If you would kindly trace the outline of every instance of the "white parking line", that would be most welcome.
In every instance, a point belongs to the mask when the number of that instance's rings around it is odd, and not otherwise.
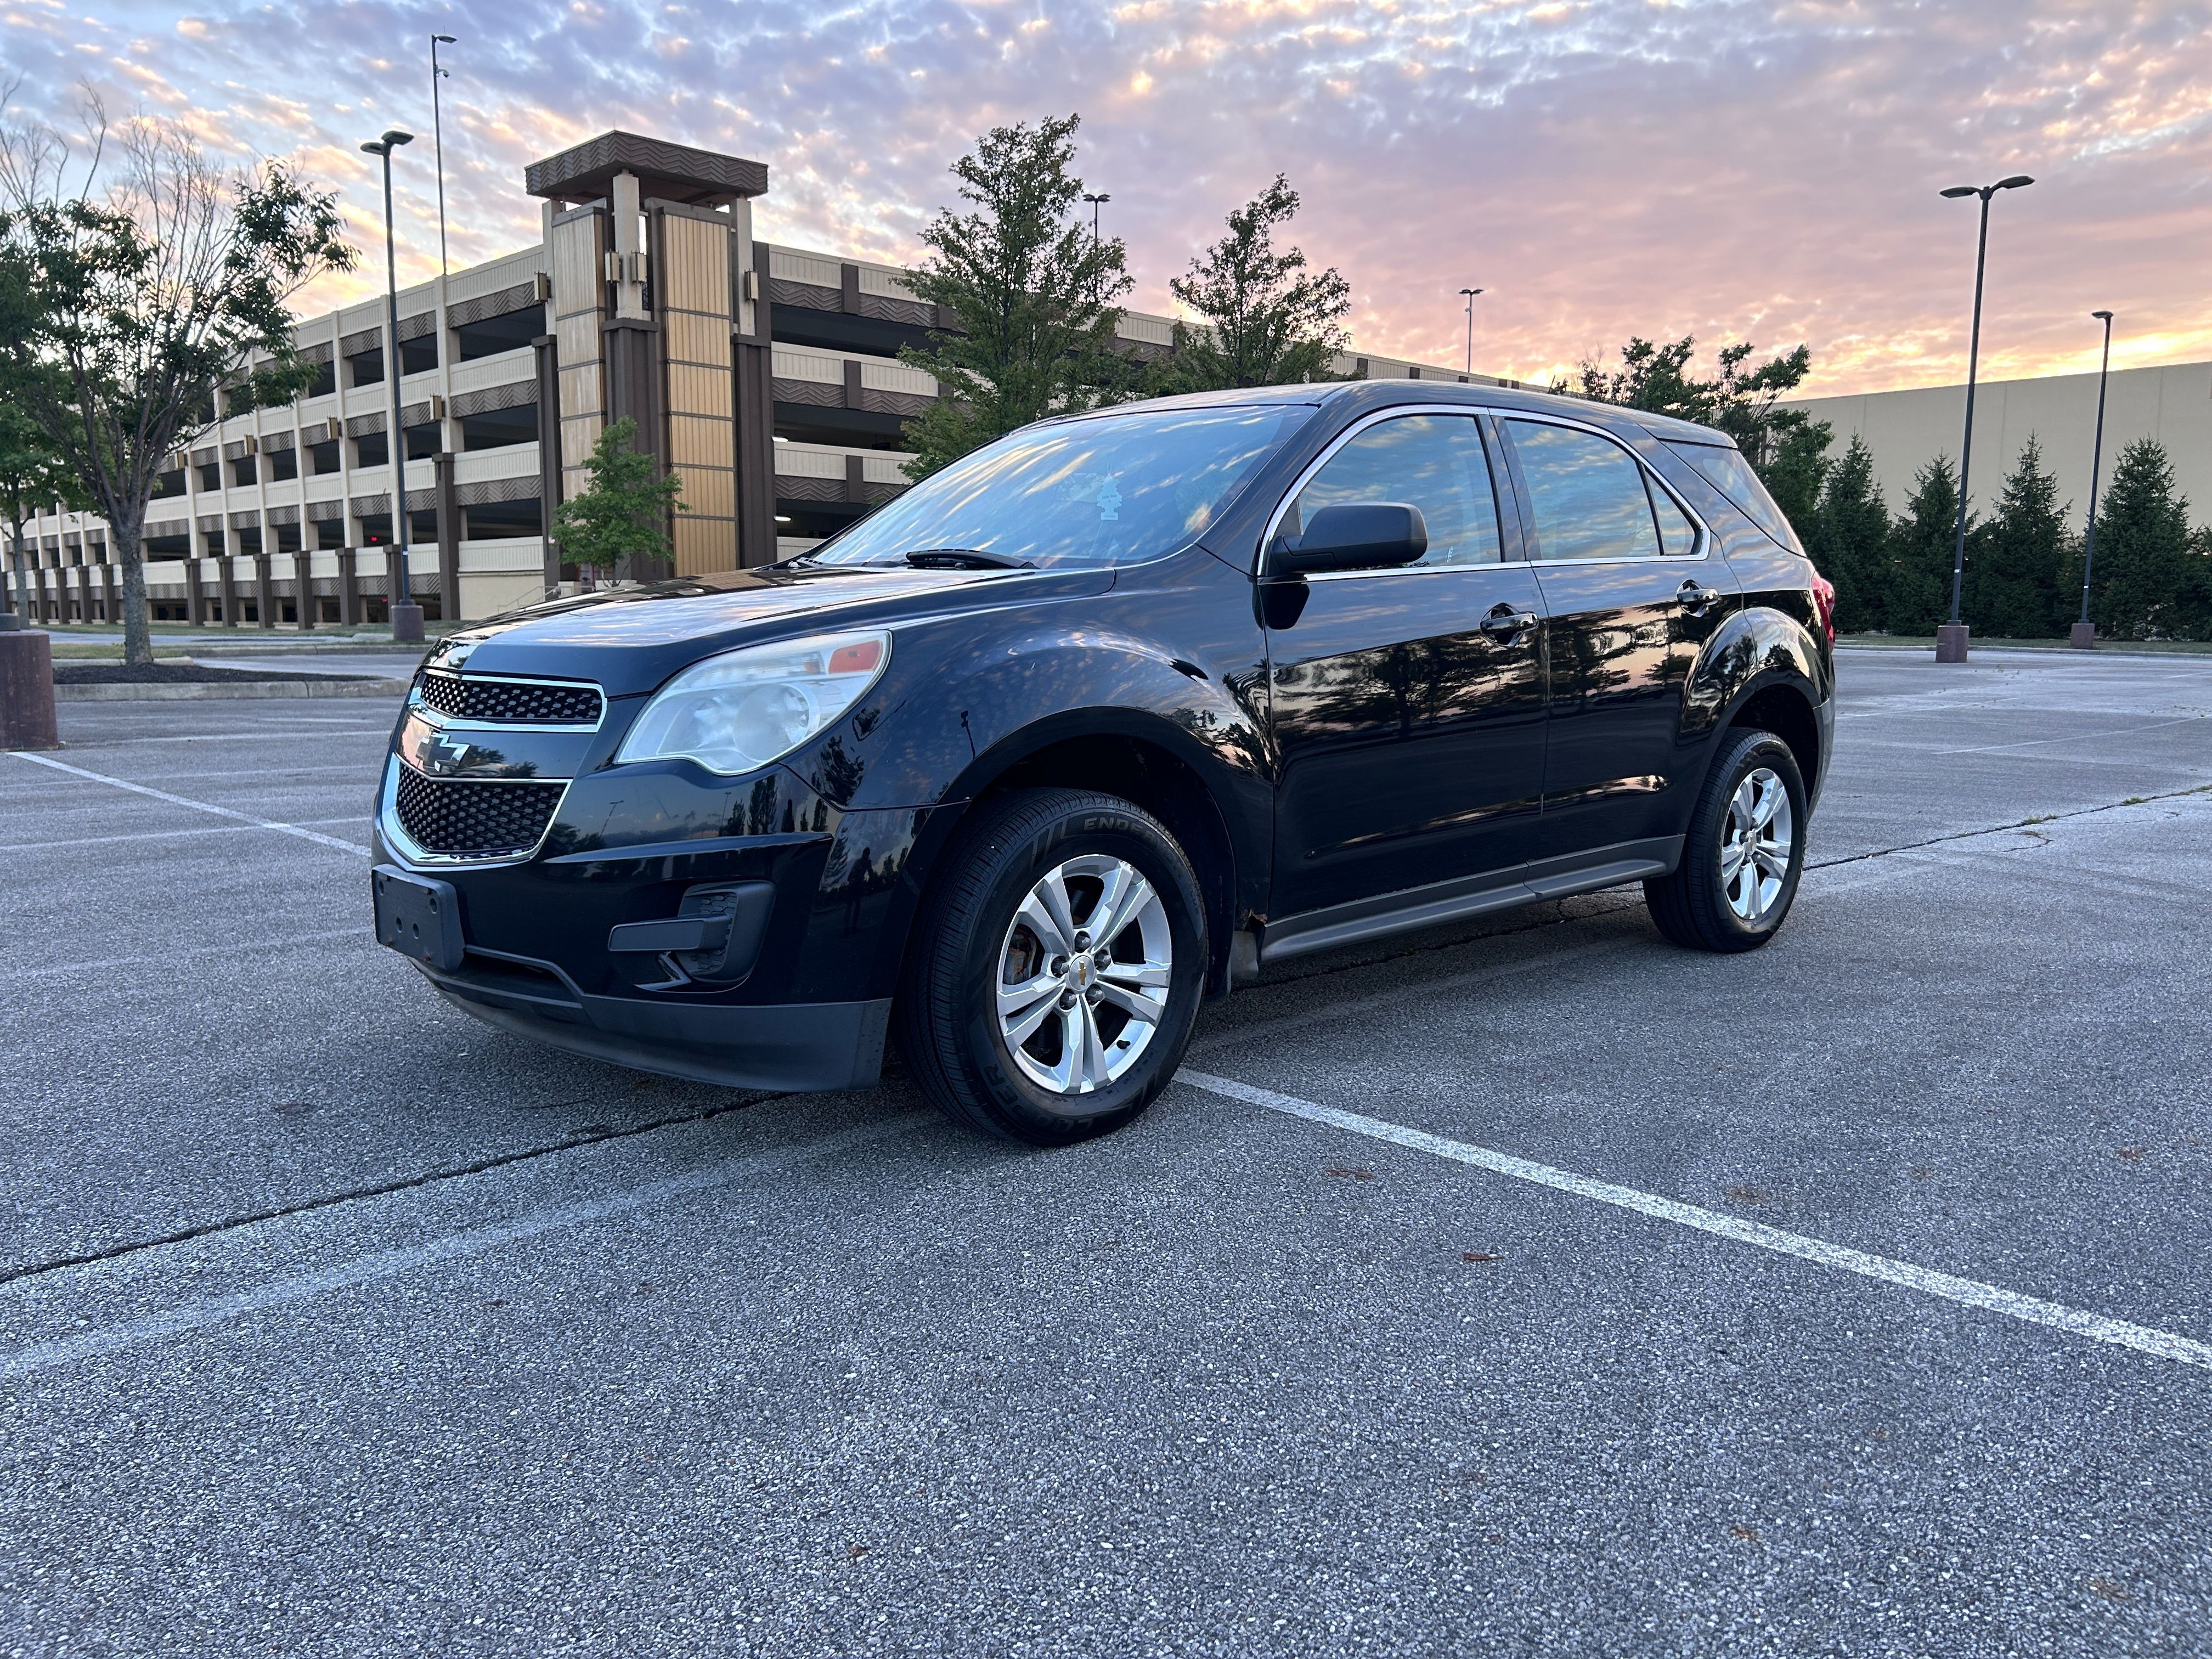
[[[263,742],[293,738],[325,739],[331,736],[358,735],[387,738],[391,729],[388,723],[350,727],[337,732],[263,731],[244,728],[234,731],[154,736],[84,738],[71,741],[71,749],[95,749],[155,744]]]
[[[355,927],[341,929],[302,933],[272,939],[227,941],[222,944],[145,954],[24,967],[10,965],[10,977],[28,981],[143,965],[159,966],[210,955],[229,956],[259,963],[279,951],[346,938],[373,945],[374,934],[365,921]],[[120,994],[141,995],[141,988],[126,984],[112,988]]]
[[[2212,1370],[2212,1345],[1733,1217],[1382,1121],[1185,1068],[1176,1080],[1218,1095],[1743,1243],[2021,1320]]]
[[[46,850],[151,840],[243,833],[263,826],[249,823],[184,828],[173,830],[73,838],[23,843],[0,843],[0,854],[40,850]],[[331,819],[306,821],[294,824],[294,828],[312,828],[337,824],[369,822],[365,814],[355,813]]]
[[[17,750],[9,752],[16,758],[160,800],[240,822],[245,824],[301,839],[368,857],[370,849],[363,845],[342,840],[295,824],[261,819],[252,815],[76,767],[43,755]]]
[[[288,1276],[250,1290],[200,1299],[100,1329],[29,1345],[0,1357],[0,1378],[11,1378],[124,1350],[149,1340],[183,1334],[328,1292],[388,1278],[422,1267],[483,1254],[552,1232],[645,1208],[673,1197],[716,1188],[747,1176],[770,1172],[900,1135],[928,1122],[943,1121],[932,1112],[911,1112],[775,1152],[730,1159],[595,1200],[547,1206],[497,1225],[449,1235],[419,1245],[384,1250],[322,1269]],[[98,1272],[103,1264],[93,1264],[75,1272]],[[17,1288],[45,1280],[17,1280]]]
[[[2141,732],[2201,721],[2209,717],[2203,714],[2192,714],[2128,728],[2011,743],[1929,751],[1936,757],[1992,753],[2035,747],[2136,735]]]

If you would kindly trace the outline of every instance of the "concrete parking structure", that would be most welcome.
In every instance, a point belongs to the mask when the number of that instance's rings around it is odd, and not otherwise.
[[[1,1650],[544,1653],[2192,1652],[2209,1650],[2212,1063],[2212,660],[1848,653],[1842,659],[1838,749],[1792,927],[1750,957],[1699,957],[1660,943],[1632,889],[1296,965],[1206,1011],[1184,1080],[1127,1133],[1054,1154],[989,1145],[940,1124],[896,1078],[872,1094],[766,1098],[641,1076],[537,1049],[453,1012],[368,935],[365,830],[391,703],[70,704],[55,756],[0,756],[0,866],[11,1009],[0,1088],[9,1156],[0,1224]]]

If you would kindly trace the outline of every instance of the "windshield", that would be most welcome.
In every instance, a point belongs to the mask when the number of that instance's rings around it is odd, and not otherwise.
[[[1311,416],[1311,406],[1270,404],[1136,411],[1041,425],[1018,431],[928,477],[806,557],[824,564],[903,563],[909,553],[963,550],[1015,565],[1099,567],[1154,558],[1178,550],[1204,532],[1277,443]]]
[[[1669,443],[1674,453],[1689,461],[1701,475],[1773,539],[1795,551],[1804,551],[1796,532],[1747,459],[1738,450],[1710,446]]]

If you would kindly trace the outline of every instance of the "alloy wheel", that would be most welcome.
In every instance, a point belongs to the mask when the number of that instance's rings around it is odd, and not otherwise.
[[[1036,1086],[1066,1097],[1091,1093],[1121,1079],[1144,1053],[1165,1016],[1172,973],[1172,939],[1166,909],[1151,882],[1129,862],[1108,854],[1086,854],[1066,860],[1040,877],[1018,908],[998,953],[994,1005],[1006,1046],[1022,1073]]]
[[[1777,772],[1762,766],[1746,775],[1731,795],[1721,839],[1721,878],[1729,905],[1741,921],[1754,924],[1765,916],[1780,895],[1790,867],[1794,848],[1794,811],[1787,787]]]

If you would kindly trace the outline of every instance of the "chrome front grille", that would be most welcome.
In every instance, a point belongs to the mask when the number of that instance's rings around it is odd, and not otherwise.
[[[422,851],[444,857],[499,857],[528,854],[540,842],[568,786],[564,781],[441,780],[425,777],[404,763],[398,766],[392,806],[399,827]]]
[[[416,679],[420,702],[449,719],[506,725],[597,726],[605,707],[602,694],[596,686],[580,684],[471,677],[426,669]]]

